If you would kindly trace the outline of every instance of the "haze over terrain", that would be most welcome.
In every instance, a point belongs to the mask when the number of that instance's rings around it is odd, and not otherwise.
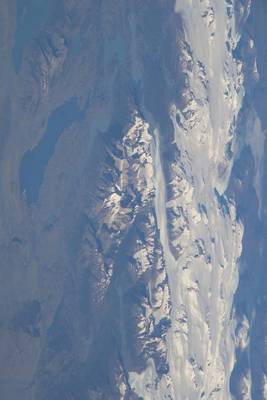
[[[265,148],[267,117],[267,0],[1,0],[0,5],[0,311],[0,400],[267,400],[267,201],[267,152]]]

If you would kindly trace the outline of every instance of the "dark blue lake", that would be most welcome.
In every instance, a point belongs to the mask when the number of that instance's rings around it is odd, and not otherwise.
[[[39,195],[39,191],[44,178],[45,169],[54,152],[56,144],[62,133],[73,124],[73,122],[82,118],[83,114],[80,110],[77,103],[77,98],[73,97],[62,105],[52,112],[48,122],[46,130],[42,138],[35,148],[26,152],[21,162],[19,174],[21,192],[25,193],[27,204],[30,205],[38,201]]]

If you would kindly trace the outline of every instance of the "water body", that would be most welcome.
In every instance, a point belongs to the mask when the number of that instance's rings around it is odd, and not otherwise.
[[[43,181],[46,167],[54,152],[56,144],[63,132],[71,126],[73,122],[82,118],[83,114],[79,109],[77,102],[77,98],[73,97],[62,105],[52,112],[48,122],[46,130],[42,138],[35,148],[26,152],[21,162],[19,174],[20,176],[20,188],[22,193],[25,193],[28,206],[36,202],[37,202],[39,197],[39,191]]]
[[[15,35],[15,42],[12,53],[13,64],[16,74],[20,71],[24,49],[30,41],[36,37],[41,29],[42,25],[46,20],[50,13],[52,6],[52,1],[48,0],[17,0],[17,27]]]

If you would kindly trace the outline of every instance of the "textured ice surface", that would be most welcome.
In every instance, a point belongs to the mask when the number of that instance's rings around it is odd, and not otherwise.
[[[186,77],[186,85],[183,91],[183,107],[173,104],[170,109],[170,116],[175,132],[173,145],[176,149],[176,159],[166,167],[161,159],[160,140],[163,134],[158,128],[154,130],[154,148],[152,153],[154,166],[155,208],[168,278],[171,303],[171,327],[167,334],[167,358],[170,371],[162,378],[165,384],[154,385],[152,398],[147,385],[148,376],[156,382],[151,364],[143,374],[130,374],[132,384],[137,394],[145,399],[167,398],[180,400],[209,399],[230,399],[229,381],[235,358],[234,321],[231,314],[233,298],[238,282],[238,263],[242,248],[243,226],[237,219],[235,202],[225,195],[236,149],[235,127],[244,94],[241,66],[233,56],[239,37],[236,31],[232,2],[207,1],[177,1],[175,11],[181,14],[184,27],[184,37],[177,43],[180,49],[182,70]],[[253,141],[254,154],[259,163],[261,158],[258,148],[260,137],[260,132]],[[259,131],[256,120],[253,126]]]

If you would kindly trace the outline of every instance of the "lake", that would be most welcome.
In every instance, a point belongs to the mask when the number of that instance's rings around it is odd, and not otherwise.
[[[67,129],[77,120],[81,119],[83,115],[78,106],[77,102],[77,98],[73,97],[72,98],[52,112],[49,118],[46,130],[44,133],[42,138],[36,146],[32,150],[28,150],[21,161],[19,175],[21,192],[25,194],[28,205],[37,202],[39,197],[39,191],[43,181],[46,167],[51,157],[53,156],[56,144],[63,132]]]

